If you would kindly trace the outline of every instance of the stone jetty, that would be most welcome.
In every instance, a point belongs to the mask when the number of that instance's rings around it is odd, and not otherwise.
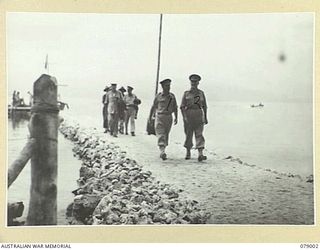
[[[73,151],[75,156],[81,159],[82,165],[79,171],[78,188],[71,192],[75,195],[74,200],[67,208],[67,217],[69,224],[76,225],[110,225],[133,224],[205,224],[211,215],[210,213],[203,209],[197,201],[182,199],[179,194],[184,190],[178,190],[167,184],[161,183],[155,179],[150,171],[144,171],[142,167],[133,159],[128,158],[125,151],[123,151],[116,145],[107,141],[107,138],[101,138],[79,127],[79,125],[72,125],[65,121],[60,125],[59,131],[74,143]]]

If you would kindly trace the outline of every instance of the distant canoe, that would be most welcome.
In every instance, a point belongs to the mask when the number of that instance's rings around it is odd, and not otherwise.
[[[261,103],[257,105],[252,104],[251,107],[252,108],[261,108],[265,106]]]

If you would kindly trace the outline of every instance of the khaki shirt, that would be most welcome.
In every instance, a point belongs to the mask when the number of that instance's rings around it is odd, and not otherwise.
[[[158,93],[154,100],[153,106],[155,109],[156,114],[171,114],[176,111],[177,111],[177,104],[176,99],[173,93],[169,93],[168,95],[164,95],[163,93]]]
[[[119,105],[122,100],[122,94],[118,91],[112,92],[114,91],[109,91],[106,95],[105,103],[108,107],[108,113],[110,114],[114,114],[119,112]]]
[[[135,106],[134,101],[137,97],[135,96],[137,95],[132,94],[130,97],[128,93],[127,95],[124,96],[124,101],[127,107],[128,106]]]
[[[183,96],[180,108],[183,110],[194,109],[207,109],[207,105],[205,96],[203,91],[199,89],[195,90],[191,90],[185,91]]]

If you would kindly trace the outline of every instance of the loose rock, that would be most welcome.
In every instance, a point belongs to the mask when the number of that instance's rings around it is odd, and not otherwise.
[[[205,224],[211,214],[201,209],[200,205],[197,201],[182,200],[178,194],[184,190],[176,190],[169,185],[161,183],[155,180],[150,171],[144,171],[142,167],[136,161],[131,159],[126,156],[126,152],[121,150],[118,146],[112,143],[108,144],[106,141],[99,138],[92,133],[88,133],[76,125],[71,127],[65,120],[59,127],[60,132],[74,143],[73,151],[76,157],[82,160],[82,165],[79,171],[78,188],[71,193],[75,194],[74,201],[67,209],[67,216],[70,224],[76,225],[133,224]]]

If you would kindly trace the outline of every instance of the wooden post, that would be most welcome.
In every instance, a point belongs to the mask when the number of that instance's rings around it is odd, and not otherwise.
[[[11,164],[8,170],[8,189],[18,176],[28,161],[31,157],[32,156],[33,148],[35,144],[35,139],[31,138],[32,139],[29,139],[27,143],[16,160]]]
[[[158,51],[158,62],[157,67],[156,84],[155,95],[157,95],[158,91],[159,74],[160,70],[160,65],[161,49],[161,44],[162,28],[162,18],[163,14],[160,14],[160,21],[159,34]]]
[[[45,74],[43,74],[34,84],[33,94],[34,98],[34,104],[31,110],[32,115],[30,120],[30,124],[29,128],[31,137],[36,140],[31,160],[31,176],[30,199],[29,207],[26,225],[57,225],[57,145],[58,127],[59,123],[58,118],[58,114],[59,110],[57,104],[57,84],[55,78]]]
[[[24,210],[24,206],[23,202],[17,202],[13,203],[9,203],[7,207],[8,214],[7,219],[7,224],[8,226],[12,226],[15,225],[14,220],[15,218],[23,216],[22,215]]]

